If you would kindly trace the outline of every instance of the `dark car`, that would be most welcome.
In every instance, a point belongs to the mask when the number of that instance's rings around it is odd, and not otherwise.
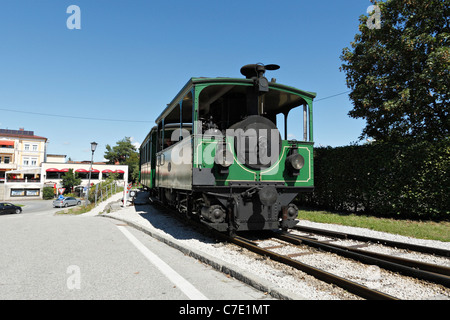
[[[18,214],[22,212],[22,208],[18,206],[14,205],[10,203],[6,203],[2,202],[4,203],[0,203],[0,214],[7,214],[14,213]]]

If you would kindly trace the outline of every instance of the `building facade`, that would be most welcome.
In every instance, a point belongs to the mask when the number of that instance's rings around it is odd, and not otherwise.
[[[86,187],[89,183],[96,184],[105,180],[112,175],[116,178],[118,184],[124,183],[128,181],[128,165],[118,165],[94,162],[92,166],[90,161],[84,161],[78,162],[70,161],[66,161],[66,155],[47,154],[47,138],[34,135],[34,131],[0,129],[0,201],[10,201],[21,200],[42,199],[43,188],[47,186],[57,188],[62,188],[61,184],[62,176],[71,169],[78,174],[81,179],[80,189]]]
[[[108,164],[101,162],[94,162],[91,169],[91,163],[87,161],[76,162],[70,161],[68,162],[48,162],[42,163],[42,179],[44,186],[60,188],[62,187],[61,182],[63,175],[71,169],[76,173],[81,180],[80,187],[87,187],[90,179],[91,184],[96,184],[105,180],[113,174],[115,177],[118,184],[122,184],[128,181],[128,165],[120,165]]]
[[[40,198],[42,189],[41,174],[41,165],[45,160],[46,156],[47,138],[35,135],[33,131],[26,131],[22,128],[18,130],[0,129],[0,200],[6,200],[15,197]]]

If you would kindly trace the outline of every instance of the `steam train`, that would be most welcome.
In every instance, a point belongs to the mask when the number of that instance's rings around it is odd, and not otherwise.
[[[292,202],[300,192],[312,192],[314,187],[313,166],[313,100],[317,94],[277,83],[274,78],[269,82],[265,76],[265,72],[279,69],[278,65],[249,64],[242,67],[240,71],[246,78],[191,78],[156,120],[156,124],[147,135],[140,148],[140,182],[150,192],[152,197],[188,216],[195,216],[202,222],[219,231],[234,234],[239,231],[287,229],[297,225],[298,208]],[[301,140],[288,140],[288,114],[295,108],[302,108],[303,119],[298,119],[294,126],[303,127]],[[279,127],[284,127],[284,139],[282,139]]]

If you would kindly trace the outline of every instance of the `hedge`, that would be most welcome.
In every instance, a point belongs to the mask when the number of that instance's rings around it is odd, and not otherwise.
[[[431,143],[425,142],[396,144],[384,143],[378,143],[331,148],[327,147],[315,148],[314,168],[315,190],[312,194],[299,196],[300,204],[336,211],[359,212],[378,216],[417,219],[428,219],[449,220],[450,213],[450,139]]]

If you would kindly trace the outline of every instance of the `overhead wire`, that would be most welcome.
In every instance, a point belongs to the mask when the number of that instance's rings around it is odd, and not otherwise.
[[[75,116],[71,115],[51,114],[38,112],[26,111],[16,110],[4,108],[0,108],[0,111],[14,112],[17,113],[28,114],[41,116],[54,117],[85,120],[102,121],[118,122],[137,123],[151,123],[154,121],[138,120],[126,120],[122,119],[100,118],[93,117]],[[343,92],[316,100],[313,102],[317,102],[321,101],[342,95],[349,93],[351,90]]]
[[[47,116],[64,118],[77,119],[85,120],[106,121],[119,122],[148,123],[152,122],[153,121],[137,120],[126,120],[120,119],[98,118],[90,117],[76,116],[70,115],[52,114],[36,112],[26,111],[17,110],[2,108],[0,108],[0,111],[16,112],[17,113],[29,114],[43,116]]]
[[[319,99],[313,101],[316,102],[328,99],[342,95],[346,94],[351,92],[351,90],[349,90],[344,92],[343,92],[333,95]]]

